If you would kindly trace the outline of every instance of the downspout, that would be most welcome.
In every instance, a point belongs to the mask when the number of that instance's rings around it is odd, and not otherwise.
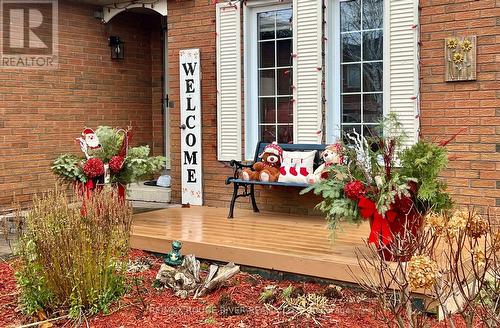
[[[162,16],[161,21],[162,56],[162,104],[163,124],[164,148],[164,155],[167,159],[166,166],[167,171],[171,168],[170,157],[170,128],[169,95],[168,66],[168,16]]]

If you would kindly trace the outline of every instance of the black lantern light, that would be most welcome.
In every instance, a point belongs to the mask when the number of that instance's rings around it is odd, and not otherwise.
[[[109,45],[111,52],[111,59],[124,59],[124,42],[117,36],[110,36],[109,39]]]

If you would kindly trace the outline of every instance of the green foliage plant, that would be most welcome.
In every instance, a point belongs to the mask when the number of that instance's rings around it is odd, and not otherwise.
[[[89,156],[101,159],[104,164],[108,164],[113,157],[124,154],[124,159],[122,169],[118,172],[111,171],[110,176],[110,182],[125,185],[153,178],[157,174],[165,167],[167,158],[160,156],[150,156],[150,147],[146,145],[134,147],[130,147],[128,144],[129,137],[125,143],[126,152],[121,151],[123,150],[125,136],[131,134],[131,129],[126,130],[116,129],[106,126],[100,126],[94,131],[99,140],[101,147],[94,150],[88,149]],[[64,182],[81,182],[85,183],[88,179],[84,173],[83,168],[86,158],[77,156],[73,154],[63,154],[55,159],[51,167],[52,171]]]
[[[325,214],[329,229],[334,237],[342,222],[359,223],[364,220],[360,215],[358,199],[348,197],[345,190],[348,183],[355,182],[362,190],[362,196],[375,204],[377,212],[382,216],[395,207],[402,199],[411,201],[412,210],[416,210],[419,215],[424,216],[431,211],[435,212],[448,211],[452,206],[452,201],[446,190],[446,185],[439,178],[440,173],[446,168],[448,161],[448,154],[445,146],[449,141],[438,144],[422,140],[413,145],[408,147],[402,126],[395,115],[391,114],[382,120],[376,129],[370,134],[361,135],[354,131],[347,131],[340,143],[344,160],[343,164],[330,166],[327,170],[328,178],[320,180],[302,191],[303,194],[312,191],[323,198],[316,208]]]
[[[87,180],[82,168],[82,159],[73,154],[64,154],[55,159],[51,168],[53,173],[57,175],[62,180],[68,182],[75,182],[73,181],[82,182],[86,182]]]
[[[109,305],[126,291],[125,277],[132,211],[131,207],[119,200],[112,190],[107,188],[94,191],[90,198],[80,199],[85,202],[83,207],[71,205],[68,195],[57,188],[34,200],[26,219],[26,225],[19,242],[18,249],[19,259],[16,269],[16,277],[20,290],[20,303],[23,313],[31,315],[42,309],[50,314],[57,310],[67,311],[71,317],[76,318],[89,314],[108,311]]]
[[[417,200],[416,205],[421,213],[426,213],[429,211],[437,212],[448,211],[452,208],[452,202],[450,197],[446,190],[446,185],[439,177],[440,173],[445,169],[448,163],[448,156],[447,149],[441,145],[423,140],[421,140],[412,146],[402,151],[399,156],[401,165],[401,174],[412,177],[417,181],[418,187]]]

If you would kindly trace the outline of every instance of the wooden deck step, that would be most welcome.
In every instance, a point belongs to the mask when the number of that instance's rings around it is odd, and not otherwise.
[[[357,261],[355,251],[366,247],[364,243],[368,235],[368,224],[359,225],[344,225],[335,240],[331,241],[324,218],[271,213],[255,213],[251,211],[238,209],[235,219],[227,219],[227,208],[193,207],[190,208],[171,208],[135,215],[132,229],[131,244],[134,248],[163,253],[169,252],[171,240],[180,240],[183,244],[182,254],[192,253],[201,258],[230,262],[245,265],[348,282],[356,282],[347,268],[349,268],[355,273],[360,271]]]

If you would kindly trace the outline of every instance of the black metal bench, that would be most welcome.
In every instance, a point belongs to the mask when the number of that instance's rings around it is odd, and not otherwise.
[[[259,142],[256,148],[253,162],[245,164],[240,161],[233,160],[229,163],[234,169],[234,173],[232,177],[226,178],[225,184],[228,185],[233,183],[234,188],[229,211],[228,218],[233,218],[234,207],[237,199],[241,197],[250,197],[251,199],[253,210],[255,212],[259,212],[255,199],[254,190],[255,185],[270,186],[291,187],[304,188],[310,186],[306,183],[295,183],[273,182],[251,181],[246,181],[239,178],[241,170],[245,168],[251,168],[255,162],[260,161],[259,156],[263,151],[265,146],[269,144],[265,142]],[[314,171],[320,164],[320,153],[325,149],[325,145],[321,144],[278,144],[285,151],[308,151],[317,150],[314,161]],[[244,188],[243,193],[239,193],[240,186]]]

